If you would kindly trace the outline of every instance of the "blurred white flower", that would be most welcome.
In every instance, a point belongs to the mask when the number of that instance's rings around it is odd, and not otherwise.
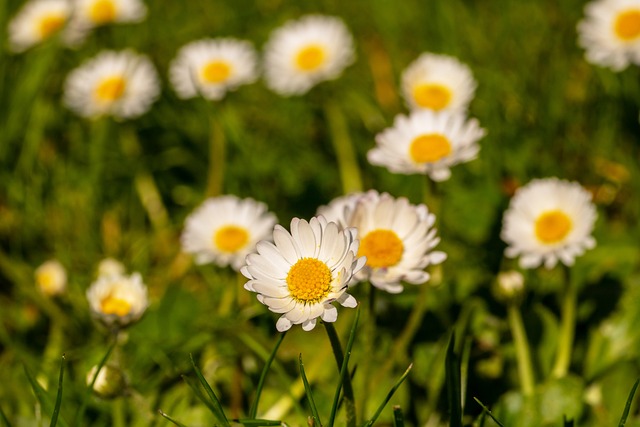
[[[288,22],[273,32],[264,48],[264,59],[265,75],[267,86],[280,95],[287,96],[304,94],[320,82],[337,78],[347,66],[351,64],[355,58],[352,36],[342,20],[331,16],[315,15],[307,15],[297,20]]]
[[[42,293],[48,296],[53,296],[61,294],[66,290],[67,284],[67,274],[63,265],[58,260],[49,260],[40,265],[35,271],[35,278],[36,284]]]
[[[318,207],[317,212],[318,215],[322,215],[328,222],[335,222],[343,228],[351,226],[352,217],[359,200],[366,194],[361,192],[357,192],[342,196],[332,199],[329,204]]]
[[[228,91],[232,91],[240,86],[254,82],[258,78],[257,54],[250,42],[230,38],[206,39],[192,42],[182,47],[170,65],[169,76],[172,84],[179,98],[186,99],[201,96],[209,100],[218,100],[223,98]]]
[[[542,264],[548,269],[553,268],[559,261],[568,266],[573,265],[575,257],[583,254],[585,250],[595,247],[596,241],[591,235],[597,215],[595,207],[591,201],[591,194],[577,183],[551,178],[534,180],[517,190],[504,215],[501,237],[508,245],[505,251],[506,256],[512,258],[520,256],[519,263],[522,268],[535,268]]]
[[[360,240],[359,256],[366,256],[366,267],[354,275],[357,281],[369,280],[373,286],[391,293],[400,293],[403,289],[402,281],[413,284],[421,284],[427,282],[431,276],[424,269],[428,266],[442,263],[446,258],[446,253],[433,250],[440,241],[434,226],[435,217],[424,204],[412,205],[405,197],[395,198],[387,193],[381,194],[374,190],[370,190],[359,197],[354,208],[348,208],[343,211],[347,216],[343,219],[348,225],[357,229]]]
[[[11,49],[16,52],[20,52],[40,43],[56,34],[66,25],[71,13],[71,8],[68,0],[32,0],[25,3],[15,16],[11,20],[9,24],[9,41]]]
[[[474,95],[477,84],[468,66],[451,56],[429,53],[423,53],[403,71],[401,79],[402,94],[407,104],[410,109],[449,110],[465,112]]]
[[[140,319],[149,304],[146,285],[143,282],[140,273],[135,273],[130,276],[123,275],[117,276],[104,276],[100,277],[91,285],[86,294],[93,315],[100,321],[109,327],[124,327]]]
[[[122,119],[134,118],[143,114],[149,110],[151,105],[159,97],[160,87],[157,72],[149,59],[145,56],[127,50],[125,51],[104,51],[72,71],[66,79],[64,90],[64,103],[72,110],[80,116],[91,118],[107,115]]]
[[[399,115],[395,118],[393,127],[386,129],[375,137],[377,146],[368,152],[368,159],[371,164],[386,167],[393,173],[412,174],[428,174],[433,181],[441,181],[449,179],[451,174],[450,167],[476,158],[480,148],[477,141],[485,135],[486,131],[479,126],[479,122],[475,119],[467,119],[464,114],[449,111],[435,112],[426,110],[412,112],[409,116]]]
[[[82,41],[91,30],[96,27],[113,24],[132,23],[142,22],[146,18],[147,12],[147,6],[140,0],[72,0],[74,13],[69,23],[69,30],[67,36],[68,41],[76,44]]]
[[[112,258],[106,258],[99,262],[97,271],[98,277],[107,276],[120,276],[124,275],[126,271],[124,265],[120,262]]]
[[[579,22],[578,27],[579,44],[586,50],[586,59],[594,64],[610,68],[615,71],[623,70],[630,64],[640,65],[640,0],[595,0],[585,6],[585,18]]]
[[[185,228],[181,237],[182,248],[184,252],[194,254],[196,263],[201,264],[212,262],[223,267],[229,265],[237,272],[243,264],[248,254],[255,251],[255,246],[258,241],[265,239],[270,235],[277,220],[276,216],[268,210],[267,205],[249,198],[243,199],[230,195],[206,199],[185,221]]]
[[[291,222],[291,234],[277,224],[272,235],[275,243],[263,240],[256,245],[257,252],[246,257],[246,264],[241,270],[242,274],[250,280],[244,285],[245,289],[257,293],[257,299],[275,313],[283,313],[275,325],[279,332],[287,330],[294,324],[301,324],[303,330],[308,331],[314,328],[319,317],[326,322],[334,322],[337,318],[337,309],[332,303],[337,302],[346,307],[355,307],[357,303],[354,297],[346,293],[352,275],[363,267],[365,259],[357,257],[358,245],[355,228],[342,229],[335,223],[326,221],[323,216],[312,218],[309,222],[295,218]]]

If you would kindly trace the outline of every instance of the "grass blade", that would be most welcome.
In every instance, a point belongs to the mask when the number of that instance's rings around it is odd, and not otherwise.
[[[220,422],[225,414],[220,414],[218,409],[203,393],[198,382],[196,380],[185,375],[182,375],[182,378],[189,386],[194,392],[197,398],[200,399],[215,416]]]
[[[384,408],[398,388],[404,381],[407,377],[413,366],[411,363],[409,366],[395,384],[390,390],[384,400],[370,420],[366,422],[363,426],[370,427],[374,425],[374,423],[382,412]]]
[[[282,426],[282,421],[271,420],[257,419],[234,419],[233,421],[242,425],[251,427],[266,426]]]
[[[220,402],[215,393],[208,383],[195,363],[192,353],[190,357],[193,368],[202,386],[205,390],[211,400],[212,405],[217,409],[213,413],[218,417],[220,422],[225,426],[229,427],[230,426],[229,422],[224,413],[223,407]]]
[[[626,402],[624,410],[621,419],[619,423],[619,427],[623,427],[626,423],[626,422],[630,409],[634,396],[639,384],[640,384],[640,379],[637,379],[633,386]]]
[[[47,411],[55,407],[50,397],[42,387],[35,379],[24,364],[24,371],[27,378],[36,397],[42,408]],[[68,424],[64,422],[64,420],[60,419],[60,424],[64,427],[68,427]]]
[[[12,426],[4,412],[3,412],[1,408],[0,409],[0,419],[5,427],[12,427]]]
[[[299,358],[299,365],[301,377],[303,382],[307,398],[312,414],[314,421],[314,425],[322,426],[319,415],[312,393],[304,368],[302,360],[302,356],[300,353]]]
[[[187,426],[179,422],[168,415],[161,410],[158,410],[159,414],[166,419],[179,427],[187,427]]]
[[[284,332],[280,334],[279,338],[274,348],[266,362],[261,374],[256,390],[254,400],[250,409],[249,416],[250,419],[255,419],[262,390],[266,376],[276,355],[277,351],[283,340],[287,332]]]
[[[404,416],[402,410],[400,406],[395,406],[393,407],[394,423],[394,427],[404,427]]]
[[[497,424],[501,427],[504,427],[504,425],[494,417],[491,411],[480,401],[476,398],[474,396],[474,400],[482,407],[484,412]]]
[[[50,424],[50,427],[55,427],[57,423],[58,418],[61,405],[63,388],[64,367],[65,363],[65,356],[63,353],[61,362],[59,376],[58,387],[55,405]]]
[[[450,416],[450,427],[462,427],[461,385],[460,364],[458,357],[454,350],[455,342],[455,335],[452,333],[447,350],[445,362],[447,395],[449,404]]]

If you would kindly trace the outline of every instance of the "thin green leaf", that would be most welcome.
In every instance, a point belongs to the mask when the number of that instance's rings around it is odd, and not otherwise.
[[[281,333],[277,342],[274,348],[266,362],[261,374],[256,390],[254,400],[250,409],[249,416],[250,419],[255,419],[261,394],[267,374],[276,355],[277,351],[283,340],[286,334],[286,332]]]
[[[159,414],[166,419],[179,427],[187,427],[187,426],[179,422],[168,415],[161,410],[158,410]]]
[[[47,411],[51,410],[55,407],[50,397],[46,392],[35,379],[24,364],[24,370],[25,374],[38,401],[42,407]],[[65,423],[64,420],[60,419],[60,424],[64,427],[68,427],[68,424]]]
[[[63,353],[62,357],[59,374],[58,388],[57,393],[55,405],[50,424],[50,427],[55,427],[57,423],[58,418],[62,400],[63,384],[64,370],[65,360],[65,356]]]
[[[271,420],[259,419],[234,419],[233,422],[239,423],[245,426],[253,427],[264,426],[282,426],[282,421]]]
[[[9,422],[8,418],[2,410],[0,407],[0,421],[1,419],[5,427],[12,427],[11,423]]]
[[[202,391],[200,385],[198,381],[185,375],[182,375],[182,378],[193,391],[198,399],[202,401],[207,407],[215,416],[219,421],[223,415],[218,413],[218,408],[212,403],[210,399],[205,396]]]
[[[619,427],[623,427],[626,423],[626,422],[630,409],[635,393],[640,383],[640,378],[638,379],[637,379],[633,386],[626,402],[624,410],[621,419],[619,423]]]
[[[413,366],[411,363],[409,366],[398,380],[390,390],[385,398],[373,416],[370,420],[363,424],[363,426],[369,427],[373,426],[374,423],[382,412],[384,408],[398,388],[404,381],[407,377]]]
[[[455,335],[452,333],[449,343],[445,360],[446,380],[446,385],[450,414],[450,427],[462,427],[461,387],[460,372],[460,363],[457,355],[454,350],[455,344]]]
[[[201,384],[207,393],[213,405],[217,409],[213,412],[218,418],[221,423],[225,426],[230,427],[229,421],[226,417],[222,406],[219,400],[210,386],[195,363],[192,353],[190,357],[193,368]]]
[[[310,386],[305,372],[304,367],[302,360],[302,356],[300,353],[299,358],[299,366],[302,380],[304,385],[307,398],[312,414],[314,421],[314,425],[322,426],[317,408],[315,404]]]
[[[479,400],[475,397],[474,396],[474,400],[482,407],[484,412],[497,424],[501,427],[504,427],[504,425],[494,417],[491,411]]]
[[[394,423],[394,427],[404,427],[404,416],[402,410],[400,406],[394,406],[393,409]]]

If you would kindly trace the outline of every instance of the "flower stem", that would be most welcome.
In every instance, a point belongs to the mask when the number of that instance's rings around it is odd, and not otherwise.
[[[568,372],[572,353],[576,322],[577,290],[571,280],[569,273],[569,269],[565,267],[565,290],[562,308],[562,314],[561,325],[558,349],[555,364],[551,374],[556,378],[563,378]]]
[[[375,353],[375,339],[377,333],[375,307],[376,301],[376,290],[374,286],[369,283],[362,283],[367,286],[369,295],[365,320],[363,324],[364,352],[364,357],[362,361],[362,385],[359,394],[359,419],[363,420],[366,419],[367,405],[370,396],[371,386],[371,376],[373,365],[376,362],[373,356]]]
[[[226,141],[223,127],[214,111],[211,111],[209,115],[209,124],[210,128],[209,143],[209,167],[208,171],[206,197],[213,197],[221,195],[223,191],[223,187]]]
[[[519,307],[516,303],[509,303],[507,310],[509,326],[515,343],[518,371],[522,392],[526,396],[532,395],[534,391],[535,383],[529,345],[521,314]]]
[[[339,371],[343,374],[343,368],[347,369],[341,379],[344,396],[344,400],[347,416],[347,427],[356,427],[356,419],[355,402],[353,388],[351,381],[351,377],[348,371],[348,367],[344,367],[344,363],[345,359],[341,344],[333,323],[327,322],[323,322],[330,342],[332,347],[333,351]],[[334,419],[335,413],[335,407],[332,411],[331,421]],[[333,425],[330,420],[330,425]]]
[[[348,130],[347,123],[344,116],[337,103],[328,101],[325,105],[325,113],[331,134],[332,141],[336,155],[344,194],[361,191],[363,187],[355,152]]]

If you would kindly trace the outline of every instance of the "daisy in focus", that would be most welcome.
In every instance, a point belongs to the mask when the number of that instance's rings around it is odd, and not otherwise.
[[[208,39],[196,41],[183,46],[179,51],[176,58],[171,62],[169,74],[171,82],[178,96],[182,99],[186,99],[201,96],[209,100],[218,100],[223,98],[228,91],[232,91],[243,85],[253,83],[258,77],[257,54],[250,42],[228,38],[223,39]]]
[[[586,59],[591,63],[610,68],[615,71],[620,71],[624,69],[630,64],[640,65],[640,0],[594,0],[585,6],[585,18],[578,25],[579,44],[586,50]]]
[[[519,263],[522,268],[535,268],[542,264],[548,269],[553,268],[559,261],[568,266],[573,265],[575,257],[581,255],[588,249],[595,247],[595,240],[591,235],[597,215],[595,207],[591,201],[591,194],[577,183],[551,178],[534,180],[517,190],[504,215],[501,237],[508,245],[505,251],[506,256],[512,258],[520,256]]]
[[[128,51],[104,51],[72,71],[67,77],[64,88],[64,103],[78,115],[89,118],[94,118],[107,115],[122,119],[128,119],[137,117],[147,112],[158,97],[160,92],[160,85],[156,70],[149,59],[145,56]]]
[[[67,282],[67,274],[63,265],[58,260],[48,260],[37,268],[34,272],[36,284],[42,293],[48,296],[53,296],[62,294],[66,290]]]
[[[9,23],[9,41],[11,49],[16,52],[21,52],[41,43],[55,35],[66,25],[71,13],[71,8],[68,0],[33,0],[26,3],[18,12]]]
[[[124,327],[140,319],[148,306],[147,286],[143,283],[141,274],[135,273],[130,276],[125,275],[113,276],[101,276],[91,285],[86,294],[92,313],[98,320],[107,326],[119,328]]]
[[[358,248],[357,231],[353,228],[341,229],[335,222],[327,222],[323,216],[313,217],[309,222],[296,218],[291,221],[291,234],[277,224],[272,234],[274,242],[262,241],[256,245],[257,253],[251,254],[246,258],[246,264],[241,270],[242,274],[250,280],[244,285],[245,289],[258,294],[256,298],[273,312],[283,313],[275,325],[278,331],[285,331],[295,324],[301,324],[303,330],[308,331],[314,329],[318,316],[325,322],[334,322],[337,318],[337,308],[331,303],[338,302],[343,306],[352,308],[357,305],[356,299],[346,293],[350,280],[364,265],[366,259],[357,256]]]
[[[477,84],[468,66],[451,56],[428,53],[424,53],[409,65],[401,75],[401,88],[404,99],[410,109],[427,109],[436,111],[449,110],[465,112],[474,95]]]
[[[338,77],[346,67],[354,61],[355,57],[352,37],[344,23],[338,18],[320,15],[308,15],[294,21],[290,21],[273,32],[264,48],[264,62],[266,83],[271,90],[283,96],[300,95],[305,93],[320,82],[334,79]]]
[[[387,129],[376,136],[377,146],[369,151],[367,157],[371,164],[385,167],[393,173],[412,174],[425,174],[435,181],[443,181],[449,179],[451,174],[450,167],[476,158],[480,148],[476,141],[485,136],[486,132],[476,119],[467,119],[464,114],[447,111],[437,112],[425,110],[412,112],[409,116],[399,115],[395,118],[393,127]]]
[[[227,195],[208,199],[197,208],[185,221],[185,227],[181,237],[183,251],[194,255],[197,264],[213,263],[222,267],[229,265],[238,272],[244,264],[246,256],[255,250],[256,243],[269,237],[277,220],[275,215],[268,211],[267,205],[249,198],[243,199],[231,195]]]
[[[362,194],[357,201],[355,208],[342,211],[349,216],[342,220],[353,227],[357,228],[360,239],[358,255],[366,257],[366,266],[354,276],[357,281],[369,280],[373,286],[391,293],[400,293],[403,289],[402,281],[416,285],[426,283],[431,276],[425,270],[426,266],[441,264],[446,258],[446,253],[433,250],[440,241],[434,226],[436,218],[424,204],[412,205],[405,197],[395,198],[387,193],[380,194],[375,189]]]

